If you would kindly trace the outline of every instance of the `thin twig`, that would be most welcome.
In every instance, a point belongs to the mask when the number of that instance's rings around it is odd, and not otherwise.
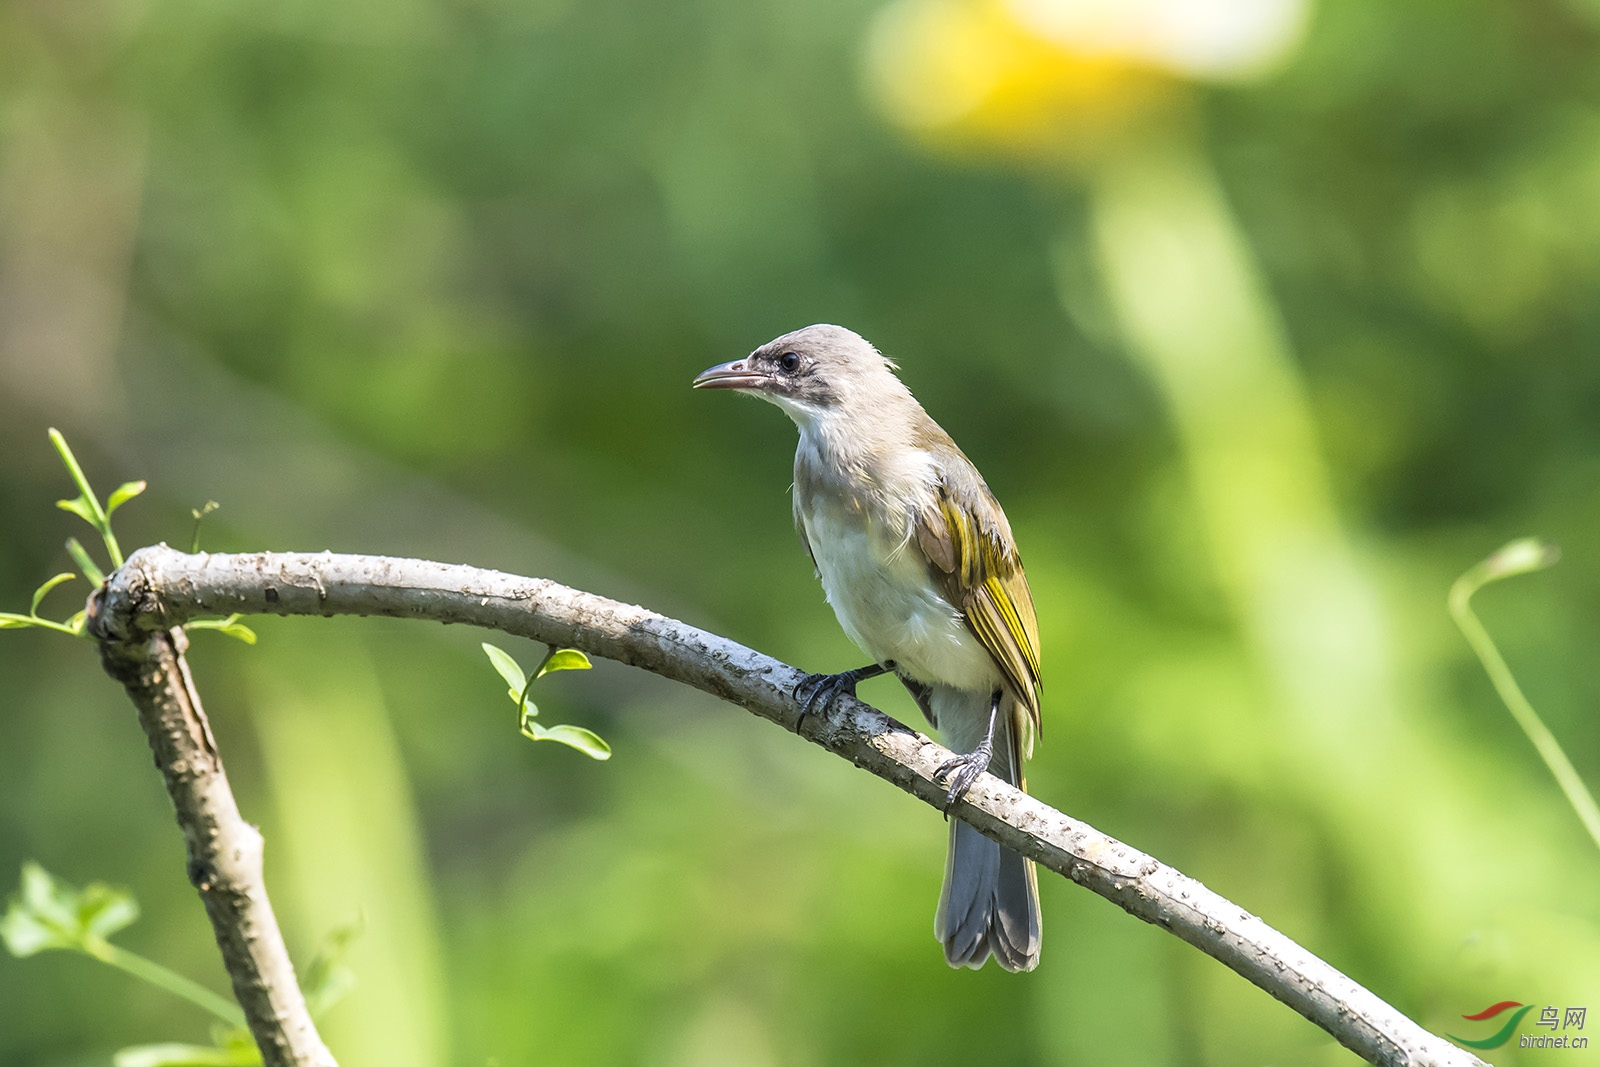
[[[129,603],[108,586],[97,592],[90,600],[88,632],[99,640],[106,672],[124,685],[135,706],[171,798],[187,845],[189,878],[201,895],[239,1004],[267,1067],[337,1067],[310,1017],[264,887],[262,834],[242,819],[183,654],[187,641],[181,628],[148,627],[149,615],[138,610],[155,606],[151,601]],[[123,582],[137,572],[126,566],[115,574]]]
[[[187,555],[158,545],[136,552],[105,590],[104,610],[123,632],[158,632],[200,614],[379,615],[478,625],[619,661],[701,689],[794,731],[801,709],[792,694],[803,672],[743,646],[656,613],[556,584],[463,566],[383,557],[317,554]],[[1478,1058],[1425,1031],[1371,992],[1258,919],[1185,875],[985,773],[950,814],[1206,952],[1297,1011],[1370,1063],[1411,1067],[1483,1066]],[[931,740],[853,698],[840,697],[825,714],[807,715],[800,734],[932,805],[942,807],[946,792],[934,780],[935,769],[951,754]]]

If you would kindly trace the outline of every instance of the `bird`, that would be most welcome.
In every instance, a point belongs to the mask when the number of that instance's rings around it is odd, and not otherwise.
[[[795,690],[804,716],[874,676],[894,673],[956,756],[941,765],[935,779],[948,785],[946,812],[984,770],[1024,788],[1023,767],[1040,727],[1039,637],[1033,600],[1008,519],[975,466],[899,380],[897,365],[857,333],[838,325],[818,324],[781,335],[742,358],[708,368],[692,381],[695,389],[723,389],[757,397],[780,407],[798,427],[792,498],[796,527],[840,626],[873,663],[840,673],[808,675]],[[1031,971],[1040,960],[1041,920],[1034,864],[960,821],[952,821],[935,931],[950,966],[980,968],[991,956],[1007,971]]]

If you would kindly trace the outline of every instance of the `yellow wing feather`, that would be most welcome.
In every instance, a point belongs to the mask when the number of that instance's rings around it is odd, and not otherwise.
[[[970,466],[963,470],[949,471],[940,484],[937,507],[925,509],[915,520],[917,540],[950,602],[961,609],[969,628],[994,659],[1036,731],[1040,725],[1040,658],[1036,613],[1023,568],[1003,512]]]

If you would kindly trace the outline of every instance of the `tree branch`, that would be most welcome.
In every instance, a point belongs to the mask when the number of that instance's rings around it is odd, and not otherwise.
[[[105,589],[92,596],[87,629],[99,640],[104,669],[127,688],[165,782],[187,845],[189,878],[201,895],[238,1000],[267,1067],[337,1067],[313,1024],[265,890],[262,834],[241,817],[183,653],[188,643],[183,629],[139,625],[149,616],[106,611]]]
[[[791,694],[804,673],[744,646],[658,614],[553,583],[462,566],[383,557],[324,554],[185,555],[162,545],[137,551],[96,597],[104,639],[114,648],[134,648],[201,614],[378,615],[477,625],[619,661],[701,689],[794,731],[800,707]],[[1185,940],[1281,1000],[1371,1063],[1409,1067],[1482,1066],[1482,1061],[1419,1027],[1383,1000],[1258,919],[1185,875],[985,774],[950,812],[987,835]],[[945,789],[934,782],[934,770],[951,754],[929,739],[853,698],[840,697],[826,713],[807,716],[800,734],[934,806],[942,807]],[[241,998],[256,987],[248,976],[241,978],[219,922],[218,935]],[[181,813],[184,805],[169,769],[168,779]],[[206,900],[214,922],[230,918]]]

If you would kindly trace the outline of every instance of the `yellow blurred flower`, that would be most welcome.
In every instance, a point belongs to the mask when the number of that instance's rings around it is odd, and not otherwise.
[[[946,143],[979,145],[1027,155],[1084,155],[1184,95],[1188,80],[1244,80],[1272,70],[1293,51],[1302,34],[1310,0],[897,0],[881,11],[868,40],[867,79],[881,107],[898,123]]]

